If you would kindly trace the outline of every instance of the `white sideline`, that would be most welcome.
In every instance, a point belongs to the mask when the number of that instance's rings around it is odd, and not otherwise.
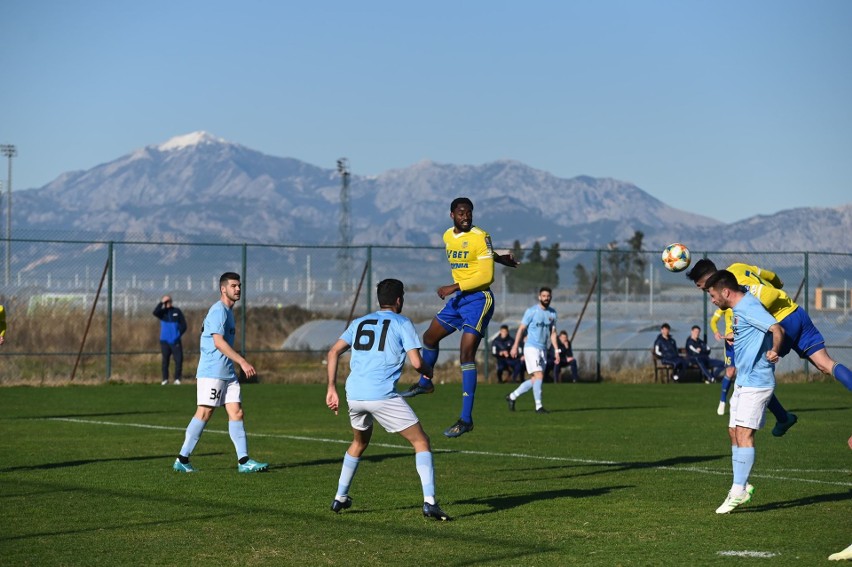
[[[535,455],[530,454],[446,449],[433,449],[433,452],[526,459],[562,462],[568,462],[595,465],[631,466],[636,463],[625,462]],[[63,418],[53,417],[44,420],[96,425],[119,426],[147,429],[178,431],[185,432],[185,427],[103,421],[74,418]],[[346,440],[281,434],[247,433],[248,437],[259,437],[325,443],[350,444],[352,440]],[[828,481],[763,474],[753,474],[752,478],[760,478],[818,484],[852,487],[852,482]],[[653,466],[648,469],[681,472],[689,472],[713,475],[731,475],[731,470],[718,470],[696,467]],[[819,469],[815,470],[803,469],[769,469],[775,472],[811,472],[845,474],[851,474],[852,470],[844,469],[833,470]],[[399,449],[409,449],[410,445],[371,442],[371,446]],[[227,430],[205,429],[205,433],[229,435]]]

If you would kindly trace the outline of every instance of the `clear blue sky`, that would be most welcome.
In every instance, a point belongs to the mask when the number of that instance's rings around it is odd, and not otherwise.
[[[96,0],[7,0],[0,8],[3,44],[0,54],[0,142],[17,145],[12,184],[17,189],[40,187],[66,171],[86,169],[177,135],[202,130],[271,155],[291,157],[332,169],[338,157],[348,156],[354,174],[372,175],[427,159],[445,163],[480,164],[503,158],[514,159],[564,178],[587,175],[630,181],[670,205],[728,222],[799,206],[833,206],[852,202],[852,2],[846,0],[699,0],[501,1],[345,1]],[[3,159],[0,180],[7,178]]]

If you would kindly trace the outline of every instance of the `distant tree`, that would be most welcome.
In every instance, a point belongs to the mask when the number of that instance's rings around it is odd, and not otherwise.
[[[644,278],[644,272],[647,262],[641,252],[644,235],[643,231],[635,231],[632,237],[626,241],[628,249],[620,249],[616,240],[608,245],[609,251],[605,253],[605,266],[603,276],[603,282],[607,290],[614,293],[624,293],[626,289],[632,294],[647,292],[647,284]]]
[[[558,243],[553,245],[543,254],[540,242],[535,242],[531,250],[525,255],[518,241],[515,241],[512,252],[515,258],[522,263],[518,268],[512,269],[508,268],[504,269],[508,288],[510,292],[519,293],[537,292],[540,287],[547,286],[556,289],[559,283],[558,271],[559,267],[558,259],[560,255]]]
[[[576,292],[581,295],[588,292],[591,282],[590,276],[587,270],[582,264],[578,263],[574,268],[573,273],[575,278]]]

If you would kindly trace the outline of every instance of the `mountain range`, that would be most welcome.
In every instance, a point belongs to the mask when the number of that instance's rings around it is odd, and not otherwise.
[[[538,240],[546,245],[558,241],[562,248],[601,248],[614,241],[623,244],[637,229],[645,233],[644,248],[657,249],[672,241],[682,241],[697,249],[738,251],[763,250],[852,252],[852,204],[831,208],[799,208],[750,218],[731,225],[665,204],[637,186],[614,179],[583,176],[564,179],[509,159],[478,165],[453,165],[426,161],[373,176],[350,175],[352,244],[397,244],[441,246],[441,233],[450,226],[448,204],[457,196],[469,196],[475,204],[475,222],[489,231],[497,248],[509,248],[516,239],[525,247]],[[286,244],[340,244],[339,228],[341,177],[335,169],[326,169],[291,158],[270,156],[201,131],[140,149],[89,170],[65,173],[41,188],[15,192],[15,234],[109,239],[213,241]]]

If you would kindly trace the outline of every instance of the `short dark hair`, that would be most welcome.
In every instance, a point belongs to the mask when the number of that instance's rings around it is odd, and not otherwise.
[[[716,265],[710,260],[705,258],[698,260],[690,271],[686,273],[686,277],[692,281],[696,282],[706,275],[717,271]]]
[[[539,295],[540,294],[545,291],[546,291],[552,294],[552,290],[551,288],[546,286],[542,286],[539,291]]]
[[[402,281],[395,279],[384,279],[377,286],[377,298],[378,302],[381,307],[389,306],[393,306],[397,299],[403,297],[404,293],[404,285]]]
[[[693,325],[691,328],[691,330],[695,330],[696,329],[700,330],[701,329],[700,326],[696,325]]]
[[[224,272],[220,277],[219,282],[219,286],[222,287],[230,280],[240,281],[240,275],[234,272]]]
[[[705,289],[714,288],[718,290],[724,289],[728,289],[736,291],[741,291],[741,287],[734,274],[727,270],[719,270],[710,276],[705,283]]]
[[[503,329],[509,330],[509,326],[504,324],[500,326],[501,331]]]
[[[663,322],[660,328],[665,328],[670,330],[671,329],[670,325],[666,322]]]
[[[466,204],[470,207],[471,211],[474,209],[473,203],[469,198],[465,197],[458,197],[451,202],[450,208],[450,212],[454,212],[459,205]]]

